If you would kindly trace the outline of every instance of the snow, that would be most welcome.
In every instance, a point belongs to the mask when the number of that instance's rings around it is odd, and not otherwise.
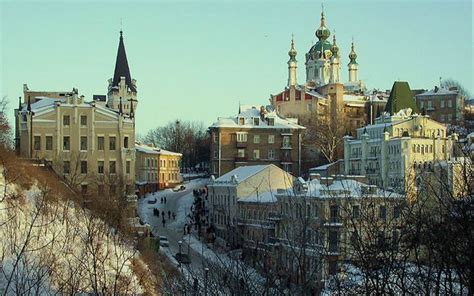
[[[173,152],[159,148],[146,145],[136,144],[135,147],[136,151],[137,151],[148,154],[165,155],[182,156],[182,154],[180,153]]]
[[[266,192],[260,193],[258,195],[254,195],[245,197],[242,197],[238,198],[238,202],[241,203],[272,203],[277,202],[276,193],[278,192],[274,191],[270,191]]]
[[[218,178],[214,181],[213,185],[220,183],[229,183],[233,181],[233,176],[236,176],[237,178],[235,183],[238,184],[268,167],[272,166],[270,165],[254,165],[252,166],[243,166],[236,168],[233,170],[225,174]]]

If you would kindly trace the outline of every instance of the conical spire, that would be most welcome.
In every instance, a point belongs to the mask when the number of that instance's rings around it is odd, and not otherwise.
[[[321,17],[320,23],[320,27],[317,29],[315,34],[318,39],[321,40],[326,40],[330,35],[330,30],[326,27],[325,23],[324,6],[322,6]]]
[[[331,50],[332,53],[335,58],[339,57],[339,49],[336,43],[336,36],[334,31],[333,40],[333,44]]]
[[[136,92],[135,86],[132,83],[130,71],[126,54],[123,38],[123,31],[120,31],[120,37],[118,50],[117,55],[115,68],[112,86],[118,86],[121,77],[125,77],[125,81],[127,86],[134,92]]]

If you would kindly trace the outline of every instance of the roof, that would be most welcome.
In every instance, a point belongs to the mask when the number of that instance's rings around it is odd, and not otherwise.
[[[307,182],[308,188],[306,192],[297,194],[312,198],[347,198],[349,197],[354,198],[371,197],[396,198],[400,198],[404,197],[403,195],[390,191],[379,188],[374,185],[368,185],[352,179],[343,179],[335,180],[329,185],[325,184],[324,180],[315,179]],[[278,190],[278,196],[295,196],[295,192],[294,192],[292,188],[285,190]],[[364,188],[371,188],[373,191],[364,191]]]
[[[243,203],[273,203],[277,202],[276,193],[276,191],[269,191],[261,193],[245,197],[241,197],[237,199],[238,202]]]
[[[250,177],[253,176],[267,168],[271,166],[271,164],[269,165],[263,165],[243,166],[239,167],[225,174],[218,178],[213,182],[218,183],[226,183],[235,182],[235,184],[239,184]]]
[[[411,90],[410,89],[408,82],[395,81],[393,85],[391,90],[390,95],[385,108],[385,112],[387,112],[392,115],[403,109],[410,108],[415,112],[419,112]]]
[[[34,111],[38,110],[45,107],[52,105],[56,102],[62,102],[62,103],[66,102],[66,98],[52,98],[40,96],[38,97],[34,97],[39,100],[37,101],[36,102],[31,104],[31,110]],[[29,104],[23,104],[22,107],[21,111],[27,111],[28,105]]]
[[[169,155],[182,156],[182,154],[180,153],[170,151],[159,148],[146,145],[136,144],[135,147],[136,151],[148,154],[163,155]]]
[[[272,129],[276,128],[297,129],[305,129],[305,127],[297,124],[297,119],[288,118],[284,118],[277,114],[275,110],[270,106],[240,105],[239,114],[235,117],[230,117],[218,118],[218,120],[209,127],[214,128],[221,128],[225,127],[230,128],[251,128],[266,129],[270,128]],[[239,118],[243,118],[245,124],[239,124]],[[258,125],[254,124],[254,119],[258,118]],[[273,119],[273,125],[269,124],[270,119]]]
[[[123,33],[124,32],[120,31],[120,38],[115,67],[114,75],[112,83],[112,86],[118,86],[120,81],[121,77],[125,77],[125,81],[127,86],[134,92],[136,92],[136,89],[132,82],[130,71],[127,58],[124,44],[123,39]]]
[[[452,91],[443,87],[439,88],[440,87],[435,87],[435,88],[425,92],[418,94],[417,97],[420,96],[428,96],[445,95],[457,95],[459,94],[455,91]]]

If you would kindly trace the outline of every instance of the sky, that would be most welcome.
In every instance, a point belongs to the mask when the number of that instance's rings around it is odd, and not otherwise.
[[[175,1],[0,1],[0,95],[9,97],[11,118],[25,82],[31,90],[68,91],[74,87],[89,100],[95,94],[107,94],[108,79],[112,78],[121,27],[124,32],[124,40],[132,77],[137,80],[138,98],[136,125],[139,134],[177,119],[203,122],[208,126],[219,117],[233,116],[237,114],[239,104],[269,104],[270,95],[279,92],[286,86],[288,53],[292,33],[298,53],[298,83],[305,83],[304,56],[316,39],[314,34],[320,23],[321,1],[207,1],[203,0]],[[359,79],[363,80],[369,89],[390,89],[395,80],[408,81],[412,89],[419,88],[430,89],[439,83],[440,77],[455,79],[474,94],[472,2],[468,0],[446,0],[442,1],[416,0],[389,1],[385,0],[333,0],[324,2],[326,24],[331,32],[335,30],[340,51],[342,80],[347,81],[347,66],[351,40],[354,39],[359,67]]]

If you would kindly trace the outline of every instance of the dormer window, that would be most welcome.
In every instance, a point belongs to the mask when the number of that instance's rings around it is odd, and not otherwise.
[[[245,123],[245,119],[243,117],[239,117],[238,120],[239,125],[244,125]]]
[[[274,118],[267,118],[268,124],[270,126],[274,126]]]
[[[253,125],[258,126],[260,121],[260,118],[256,117],[258,118],[253,118]]]

